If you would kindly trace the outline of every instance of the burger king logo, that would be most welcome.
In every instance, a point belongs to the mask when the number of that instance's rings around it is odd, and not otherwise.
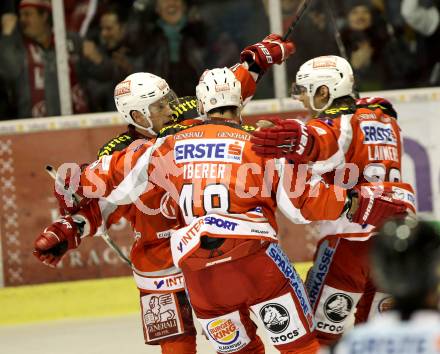
[[[207,331],[212,338],[218,343],[222,345],[229,345],[233,343],[238,339],[239,335],[239,331],[233,321],[229,319],[215,319],[217,320],[210,321],[207,325]]]

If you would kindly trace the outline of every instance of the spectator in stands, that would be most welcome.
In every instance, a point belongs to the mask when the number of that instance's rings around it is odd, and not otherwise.
[[[16,118],[16,105],[14,100],[12,96],[12,91],[6,79],[0,71],[0,98],[1,96],[0,105],[0,120]],[[11,24],[15,25],[16,20],[15,11],[15,0],[5,0],[0,3],[0,15],[2,22],[6,25]]]
[[[423,75],[426,83],[433,86],[440,84],[440,1],[432,0],[429,6],[423,6],[419,0],[402,0],[401,5],[401,13],[406,22],[416,31],[421,34],[424,38],[425,51],[421,52],[425,54],[424,59],[420,56],[418,57],[420,65],[423,61],[425,68]]]
[[[340,55],[335,40],[335,33],[332,22],[327,13],[325,13],[321,3],[317,2],[312,2],[311,6],[304,15],[304,16],[295,28],[295,32],[293,37],[296,45],[296,53],[287,62],[287,68],[290,81],[294,80],[296,73],[301,65],[306,61],[312,58],[324,55]],[[282,0],[281,4],[282,6],[283,32],[285,33],[295,17],[298,8],[302,2],[301,0]],[[314,43],[313,47],[309,43]]]
[[[230,66],[235,64],[242,48],[266,36],[270,31],[266,0],[225,0],[221,1],[208,1],[200,2],[199,9],[203,17],[206,21],[208,29],[209,47],[206,59],[207,68],[216,67]],[[269,71],[259,80],[258,89],[254,97],[257,99],[262,98],[270,98],[274,97],[273,84],[273,72]]]
[[[0,39],[0,74],[12,89],[17,100],[18,117],[38,117],[60,115],[60,105],[56,66],[56,58],[52,31],[51,4],[49,0],[21,0],[19,7],[19,26],[17,26],[17,17],[10,13],[2,15],[2,35]],[[88,111],[88,107],[80,79],[82,73],[79,53],[81,46],[80,40],[69,33],[68,40],[70,79],[72,98],[72,105],[74,113],[83,113]]]
[[[205,37],[206,30],[204,25],[201,21],[190,19],[187,3],[183,0],[156,0],[155,9],[157,16],[155,21],[144,29],[146,33],[145,44],[146,42],[144,71],[151,72],[163,78],[168,82],[173,82],[173,88],[179,96],[193,94],[199,77],[205,68],[205,64],[204,59],[206,42]]]
[[[64,0],[64,10],[65,14],[66,30],[74,32],[79,33],[81,37],[84,37],[87,32],[88,28],[96,13],[98,5],[99,0]]]
[[[0,98],[1,96],[0,105],[0,120],[12,119],[16,117],[16,106],[12,96],[12,92],[4,78],[0,76]]]
[[[373,14],[373,8],[364,1],[349,1],[347,16],[346,18],[347,22],[341,32],[343,42],[347,49],[348,58],[353,68],[357,81],[360,85],[359,90],[363,91],[384,89],[385,84],[385,61],[382,55],[383,51],[383,45],[386,41],[387,37],[385,22],[380,18],[379,14]]]
[[[402,39],[395,36],[390,24],[387,24],[381,13],[371,5],[368,1],[362,0],[349,0],[347,15],[347,23],[341,32],[342,40],[346,47],[349,60],[360,85],[359,91],[367,91],[407,87],[414,79],[415,67],[414,57],[410,52],[408,47]]]
[[[142,71],[142,67],[143,63],[141,50],[139,50],[139,39],[127,31],[127,13],[122,9],[115,6],[111,6],[102,12],[99,20],[100,32],[99,37],[96,41],[90,40],[85,40],[83,46],[83,56],[94,65],[100,67],[100,71],[106,72],[105,79],[102,79],[101,74],[95,75],[91,75],[87,81],[91,110],[96,112],[103,111],[114,111],[113,90],[117,83],[129,75],[134,72]]]

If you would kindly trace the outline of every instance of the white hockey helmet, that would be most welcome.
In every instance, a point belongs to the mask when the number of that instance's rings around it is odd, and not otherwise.
[[[170,101],[175,98],[175,94],[170,88],[166,81],[160,77],[147,72],[138,72],[128,76],[115,87],[114,94],[115,105],[118,111],[128,123],[147,131],[152,135],[158,135],[152,128],[153,124],[150,118],[150,105],[170,95]],[[131,116],[132,111],[140,111],[145,117],[150,127],[144,127],[136,123]]]
[[[210,70],[205,70],[200,79],[199,83],[196,88],[196,93],[198,101],[198,109],[200,114],[205,114],[215,108],[231,106],[240,108],[242,104],[241,89],[241,83],[230,69],[225,67],[223,68],[217,68]]]
[[[334,99],[348,95],[352,96],[353,92],[354,78],[353,71],[348,61],[342,57],[330,55],[331,56],[322,56],[311,59],[306,62],[301,66],[296,75],[296,81],[292,90],[294,95],[304,91],[310,99],[311,108],[316,111],[320,112],[328,108],[332,103]],[[327,86],[329,90],[329,100],[324,107],[317,109],[314,105],[313,97],[320,86]]]

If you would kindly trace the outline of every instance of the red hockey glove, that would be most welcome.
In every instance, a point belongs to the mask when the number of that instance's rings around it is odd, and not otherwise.
[[[389,183],[381,184],[376,184],[362,185],[354,187],[349,193],[352,201],[352,205],[346,216],[353,222],[361,224],[369,224],[377,227],[382,225],[388,219],[392,217],[405,217],[408,211],[415,211],[412,200],[414,197],[411,187],[407,188],[401,188]],[[407,185],[403,183],[399,185]]]
[[[72,218],[68,216],[69,217],[63,217],[57,220],[51,225],[44,229],[44,231],[39,235],[35,241],[33,254],[43,263],[54,268],[57,265],[63,256],[68,250],[77,248],[81,241],[80,234],[78,231],[78,227]]]
[[[273,123],[273,127],[262,128],[254,132],[251,141],[253,143],[252,148],[259,156],[270,158],[278,158],[285,157],[286,159],[293,160],[297,162],[306,162],[310,160],[314,141],[314,133],[311,128],[300,121],[295,119],[287,119],[273,118],[269,121]]]
[[[274,64],[280,64],[286,60],[295,51],[295,47],[294,43],[288,40],[287,41],[283,41],[281,36],[275,34],[271,34],[259,42],[247,47],[240,53],[240,62],[247,62],[250,66],[255,63],[259,68],[261,72],[265,72],[270,67]]]

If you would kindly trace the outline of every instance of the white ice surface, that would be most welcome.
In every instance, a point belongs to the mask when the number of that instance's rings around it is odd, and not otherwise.
[[[139,314],[125,316],[108,318],[68,320],[53,321],[45,323],[8,326],[0,326],[0,354],[6,354],[126,354],[160,354],[160,348],[156,346],[148,346],[144,344]],[[198,353],[205,354],[214,354],[215,352],[205,338],[199,334],[197,339]],[[266,344],[266,354],[272,354],[279,353],[272,347]],[[259,331],[261,338],[267,343],[264,335]],[[197,332],[200,333],[200,327]]]

